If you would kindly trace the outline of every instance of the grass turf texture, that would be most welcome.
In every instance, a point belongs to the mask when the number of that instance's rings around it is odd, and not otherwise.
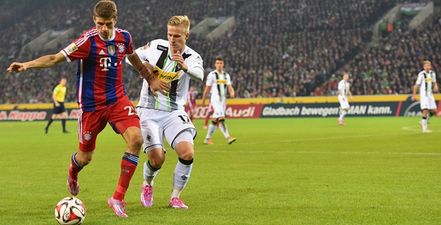
[[[336,118],[316,118],[312,119],[292,119],[228,120],[229,131],[239,140],[232,145],[228,145],[218,129],[213,137],[214,145],[208,146],[201,143],[207,131],[202,129],[202,120],[195,121],[199,134],[195,141],[196,155],[192,176],[186,190],[180,195],[189,206],[190,210],[174,210],[167,207],[172,181],[172,175],[177,159],[176,154],[168,147],[167,160],[155,181],[154,206],[149,209],[142,208],[139,199],[142,171],[143,155],[126,196],[128,219],[116,218],[111,210],[106,205],[106,200],[114,191],[119,173],[119,164],[125,145],[121,137],[114,134],[109,125],[99,137],[93,161],[80,174],[81,191],[78,197],[85,203],[87,210],[86,224],[266,224],[401,224],[439,224],[441,220],[441,119],[433,118],[429,126],[435,131],[430,134],[420,134],[418,124],[418,118],[347,118],[347,127],[338,127]],[[53,124],[48,134],[44,135],[44,122],[5,122],[0,124],[0,170],[0,224],[10,225],[19,224],[56,224],[53,215],[55,203],[69,195],[65,185],[69,158],[77,147],[76,122],[68,122],[69,134],[62,134],[59,122]]]

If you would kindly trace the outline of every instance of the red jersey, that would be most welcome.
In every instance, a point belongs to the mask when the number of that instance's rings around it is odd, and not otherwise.
[[[72,43],[61,51],[68,62],[79,59],[78,63],[77,82],[77,99],[81,109],[86,112],[91,112],[105,108],[113,104],[126,95],[122,80],[122,63],[126,54],[133,54],[133,49],[132,38],[129,32],[115,27],[113,36],[107,40],[103,40],[98,33],[96,27],[84,32],[84,33]]]
[[[196,106],[196,96],[198,93],[197,91],[193,90],[194,91],[189,91],[188,94],[187,98],[187,102],[190,108],[192,108]]]

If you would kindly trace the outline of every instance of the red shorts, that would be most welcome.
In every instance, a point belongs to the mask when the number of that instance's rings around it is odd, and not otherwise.
[[[95,150],[96,136],[104,129],[107,123],[109,123],[117,133],[122,134],[130,127],[135,127],[140,128],[140,119],[136,113],[135,109],[127,97],[118,101],[112,105],[100,110],[95,111],[91,112],[82,112],[82,113],[78,120],[78,128],[79,148],[81,151],[88,152]]]
[[[190,116],[194,114],[195,114],[196,107],[194,105],[190,106],[191,105],[187,104],[184,106],[184,111]]]

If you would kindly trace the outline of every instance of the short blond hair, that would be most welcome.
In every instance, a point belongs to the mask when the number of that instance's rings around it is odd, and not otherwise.
[[[190,31],[190,22],[189,18],[185,15],[180,15],[182,16],[174,16],[170,18],[167,24],[167,25],[172,26],[177,26],[182,25],[184,27],[184,31],[188,34]]]
[[[428,60],[424,60],[423,63],[423,65],[428,64],[432,65],[431,64],[431,61]]]

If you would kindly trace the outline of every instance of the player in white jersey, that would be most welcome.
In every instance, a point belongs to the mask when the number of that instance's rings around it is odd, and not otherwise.
[[[437,92],[439,91],[438,86],[436,80],[436,76],[435,72],[431,70],[432,68],[431,62],[427,60],[423,62],[423,70],[419,74],[415,85],[414,86],[413,91],[412,100],[416,100],[416,93],[419,88],[420,94],[420,105],[422,112],[422,119],[420,123],[423,133],[428,133],[432,132],[428,128],[427,122],[429,118],[429,112],[431,111],[435,113],[436,109],[437,109],[435,101],[433,94],[433,91]]]
[[[212,123],[209,125],[207,134],[204,140],[204,144],[213,144],[211,138],[213,134],[217,127],[219,127],[224,136],[227,140],[230,145],[237,139],[230,136],[227,127],[225,123],[226,100],[227,90],[231,98],[235,98],[235,92],[231,82],[230,75],[224,71],[224,62],[222,58],[218,57],[215,61],[215,70],[209,73],[207,77],[206,86],[203,94],[202,101],[202,105],[205,106],[205,99],[211,91],[211,98],[210,102],[214,110],[212,117]]]
[[[349,103],[348,102],[348,98],[349,96],[352,100],[352,94],[350,90],[349,75],[349,73],[345,71],[343,74],[343,78],[338,84],[338,98],[340,105],[340,115],[338,119],[338,124],[340,125],[344,125],[344,118],[348,111],[350,107]]]
[[[180,194],[186,185],[190,176],[193,163],[194,147],[193,140],[196,135],[196,130],[184,109],[188,94],[190,78],[202,81],[204,74],[202,57],[195,51],[185,45],[189,36],[190,22],[187,16],[174,16],[169,19],[167,26],[167,32],[168,40],[157,39],[150,42],[145,46],[136,50],[140,59],[153,65],[155,70],[159,72],[159,79],[170,81],[171,87],[169,93],[152,93],[147,83],[144,80],[137,109],[141,122],[141,129],[144,141],[143,148],[149,159],[145,162],[143,175],[144,179],[141,196],[141,202],[144,207],[151,207],[153,203],[153,181],[165,161],[165,148],[163,144],[164,137],[178,155],[178,161],[174,173],[173,189],[169,204],[173,208],[188,208],[180,198]]]

